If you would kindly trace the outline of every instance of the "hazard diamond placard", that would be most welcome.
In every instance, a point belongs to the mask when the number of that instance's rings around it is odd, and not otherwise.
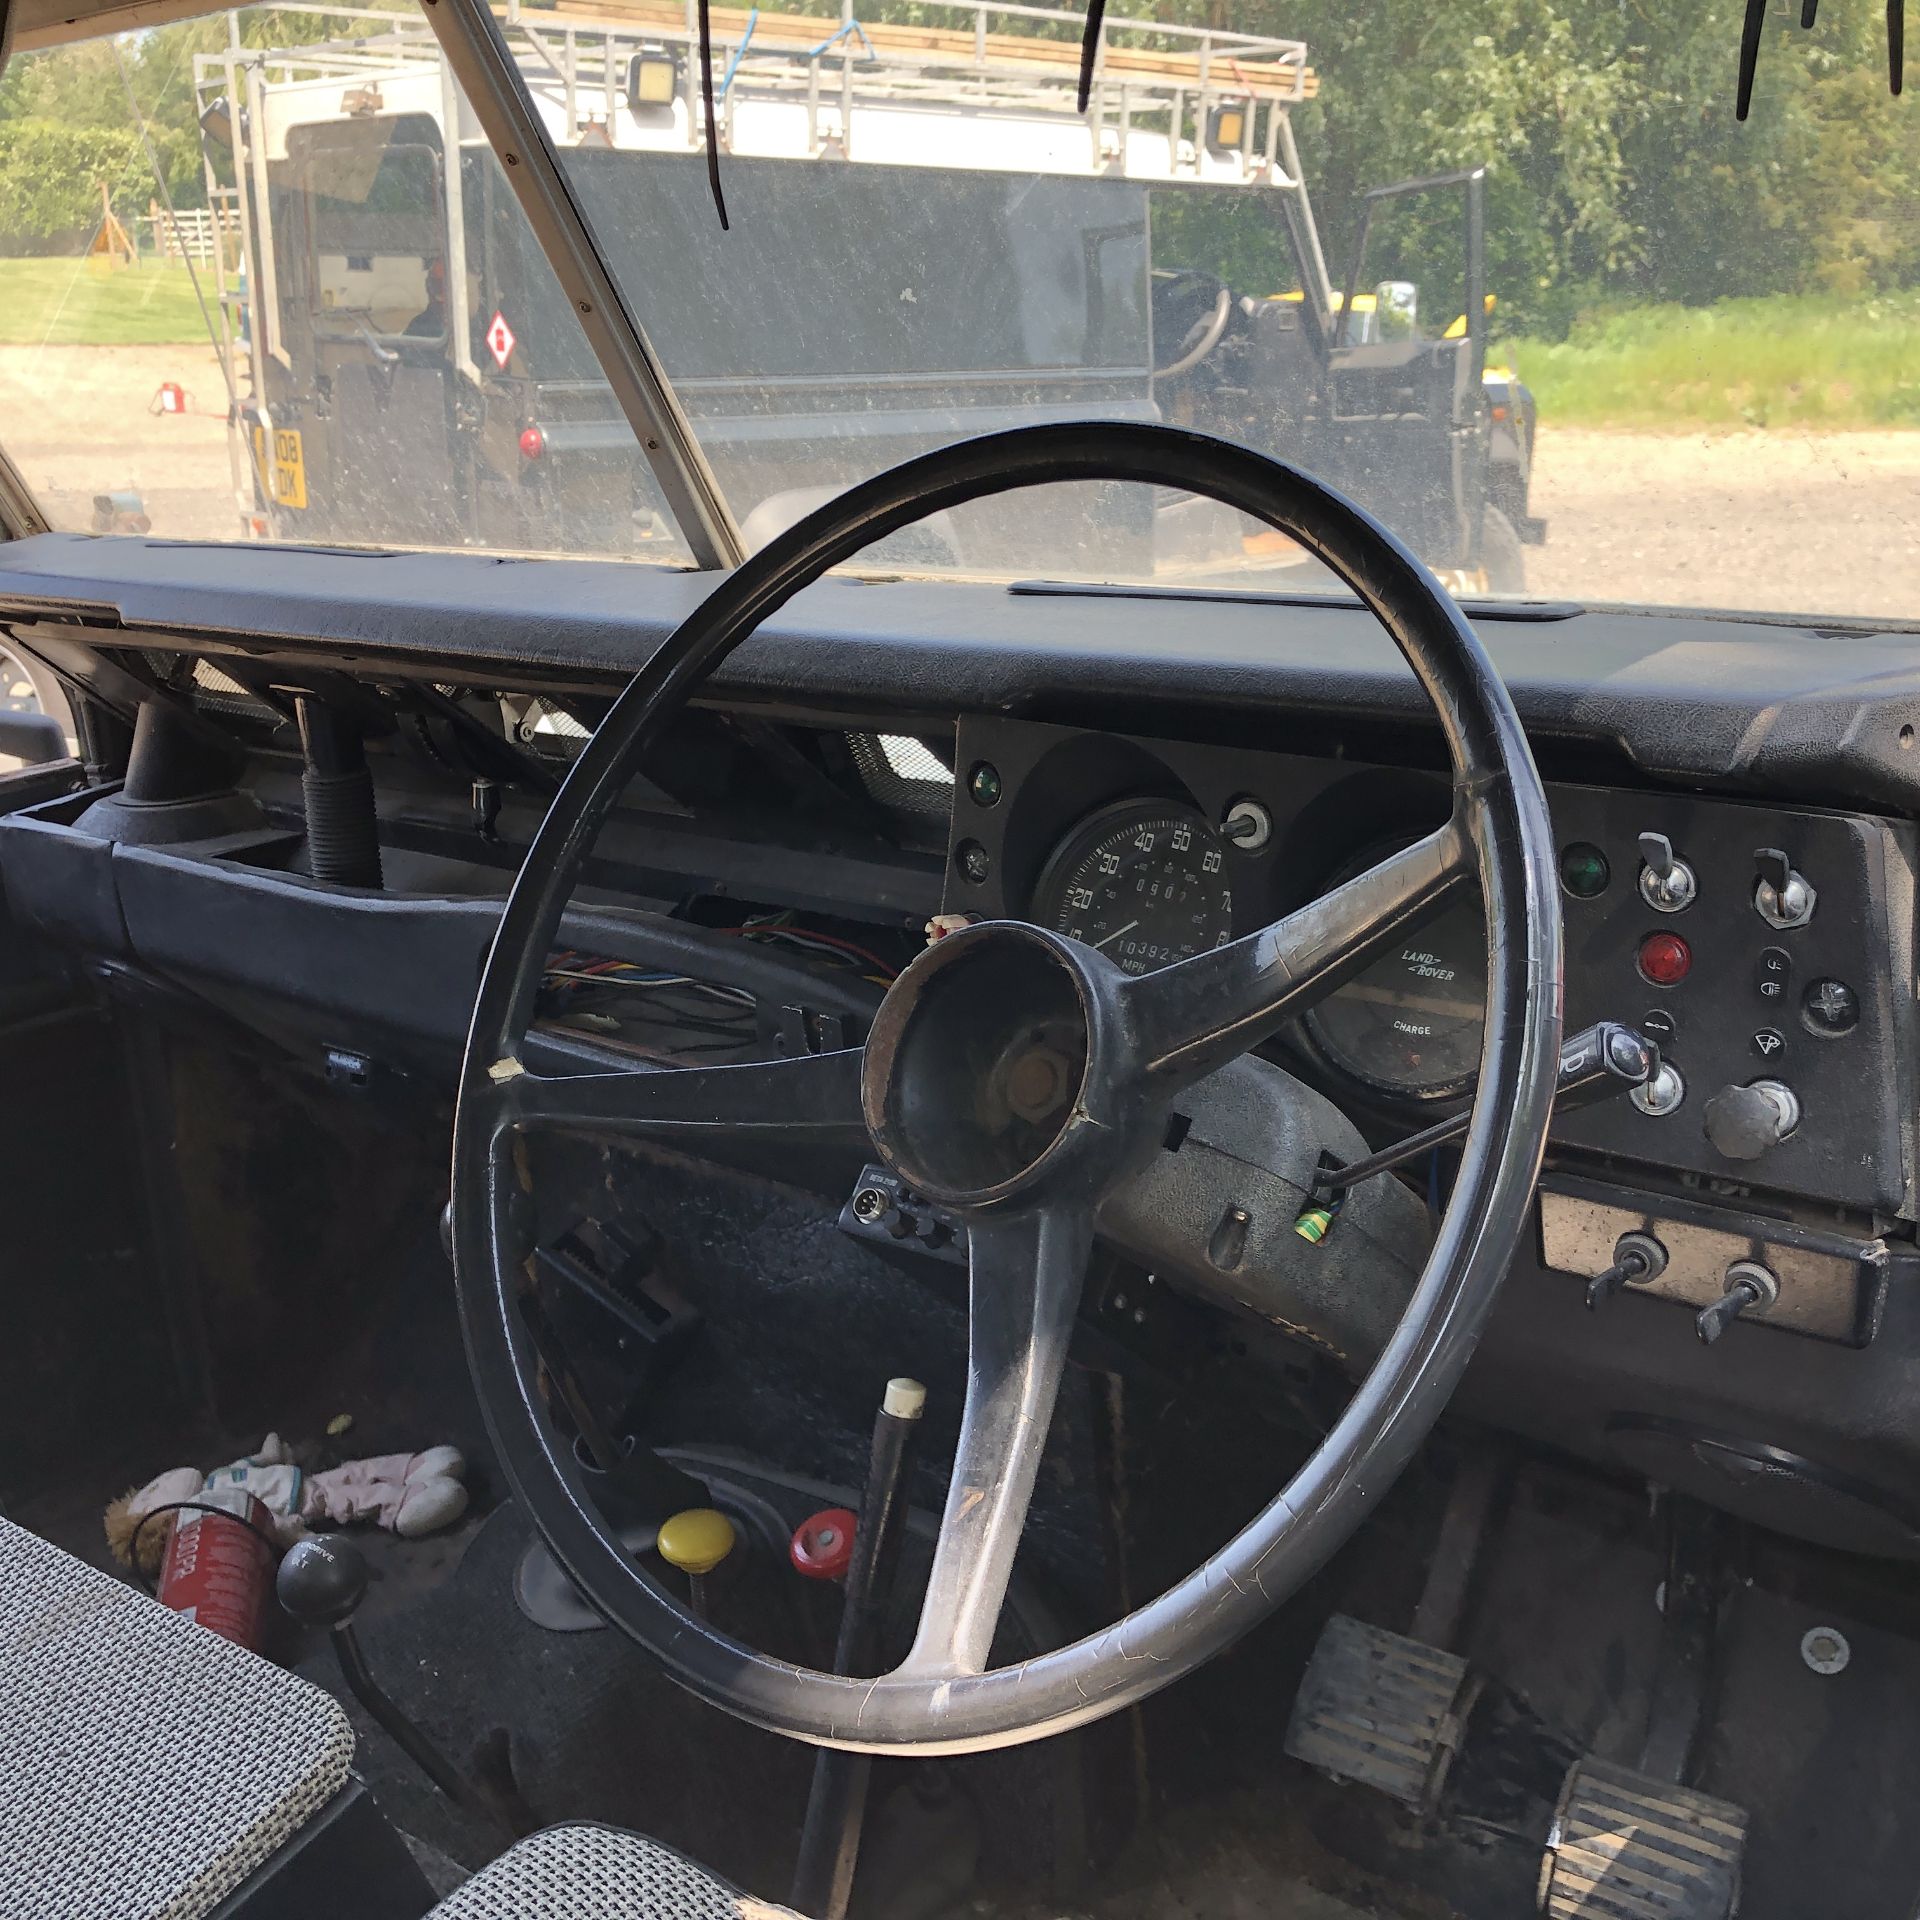
[[[516,344],[516,337],[500,311],[495,310],[484,337],[498,367],[504,370]]]

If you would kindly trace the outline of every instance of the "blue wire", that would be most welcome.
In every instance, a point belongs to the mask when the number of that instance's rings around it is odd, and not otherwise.
[[[829,50],[841,40],[851,34],[857,35],[865,51],[864,58],[870,61],[878,59],[871,42],[857,19],[850,19],[826,40],[808,51],[806,58],[815,58]]]
[[[747,51],[757,25],[758,10],[756,6],[750,10],[745,30],[738,46],[732,55],[724,72],[718,91],[718,98],[724,100],[741,61]]]

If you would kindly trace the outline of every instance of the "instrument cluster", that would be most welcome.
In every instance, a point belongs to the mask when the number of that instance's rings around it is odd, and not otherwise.
[[[1549,782],[1566,934],[1566,1030],[1617,1020],[1655,1040],[1663,1059],[1657,1084],[1634,1097],[1555,1117],[1556,1145],[1887,1215],[1913,1207],[1910,1103],[1901,1096],[1915,1016],[1891,983],[1910,976],[1916,851],[1911,827],[1868,817]],[[1028,919],[1088,944],[1136,975],[1179,961],[1262,927],[1442,823],[1452,804],[1445,774],[971,716],[959,727],[955,807],[943,904],[948,913]],[[1465,888],[1307,1014],[1282,1041],[1342,1105],[1412,1124],[1471,1095],[1483,1040],[1488,940],[1478,891]]]

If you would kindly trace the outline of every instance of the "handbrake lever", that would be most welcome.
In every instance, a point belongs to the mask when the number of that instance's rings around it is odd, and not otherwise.
[[[1553,1106],[1554,1113],[1576,1110],[1647,1084],[1661,1065],[1657,1046],[1636,1030],[1618,1022],[1603,1021],[1562,1042]],[[1356,1162],[1321,1168],[1312,1184],[1315,1193],[1342,1193],[1368,1179],[1391,1170],[1466,1133],[1471,1112],[1461,1112]]]

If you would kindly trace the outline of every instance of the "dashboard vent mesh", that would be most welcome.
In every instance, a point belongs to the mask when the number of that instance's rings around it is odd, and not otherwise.
[[[928,744],[911,735],[853,733],[846,736],[849,754],[871,799],[891,811],[944,817],[950,810],[954,777],[950,768]]]
[[[257,721],[269,726],[278,725],[281,715],[274,707],[258,698],[239,681],[204,658],[195,658],[191,672],[191,697],[194,705],[211,712]]]

